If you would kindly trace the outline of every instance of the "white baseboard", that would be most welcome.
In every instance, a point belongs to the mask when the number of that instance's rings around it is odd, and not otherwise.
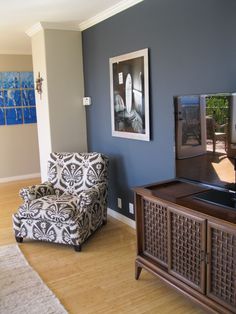
[[[39,178],[41,176],[40,173],[31,173],[33,174],[28,174],[24,175],[16,176],[1,178],[0,179],[0,183],[10,182],[12,181],[27,180],[25,179]]]
[[[115,211],[109,208],[108,209],[108,213],[107,211],[108,215],[109,215],[114,218],[126,224],[135,229],[136,229],[136,225],[135,221]]]

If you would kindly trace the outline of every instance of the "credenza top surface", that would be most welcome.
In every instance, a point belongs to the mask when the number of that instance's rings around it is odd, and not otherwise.
[[[140,195],[144,197],[152,198],[153,200],[157,199],[188,208],[200,213],[210,216],[236,224],[236,209],[230,209],[223,206],[212,204],[195,198],[197,194],[206,191],[210,189],[210,188],[202,185],[183,181],[180,179],[171,180],[147,185],[140,187],[134,188],[135,193]]]

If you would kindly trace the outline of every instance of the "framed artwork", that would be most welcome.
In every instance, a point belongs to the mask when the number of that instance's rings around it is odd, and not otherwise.
[[[23,123],[22,110],[21,108],[9,108],[7,109],[6,110],[6,123],[7,125],[11,125],[22,124]]]
[[[148,60],[148,49],[145,49],[115,57],[109,59],[110,63],[110,82],[111,104],[111,112],[112,136],[120,137],[139,140],[150,141],[149,110],[149,93]]]
[[[5,107],[17,107],[21,106],[21,99],[20,90],[16,89],[6,89],[8,90],[4,90],[4,99]]]
[[[3,107],[4,105],[4,92],[0,90],[0,107]]]
[[[36,103],[35,98],[34,83],[33,72],[0,72],[0,125],[11,125],[37,123],[36,110]]]
[[[36,120],[36,107],[30,107],[28,108],[23,108],[24,118],[24,123],[26,124],[30,123],[34,123]]]
[[[20,88],[20,73],[18,72],[2,72],[2,85],[4,89],[19,88]]]
[[[21,72],[20,75],[21,80],[20,84],[21,82],[21,87],[24,88],[33,88],[34,90],[34,83],[33,72]]]
[[[5,125],[5,114],[4,109],[0,108],[0,125]]]

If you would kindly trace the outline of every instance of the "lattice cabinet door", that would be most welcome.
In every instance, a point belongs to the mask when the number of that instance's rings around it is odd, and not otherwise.
[[[175,209],[170,208],[168,215],[168,231],[169,235],[168,239],[169,243],[169,256],[168,271],[174,276],[201,292],[205,294],[205,262],[206,240],[206,220]]]
[[[167,207],[161,203],[148,200],[144,198],[142,206],[143,210],[143,226],[144,230],[143,235],[143,251],[145,255],[150,257],[162,265],[167,266],[168,260],[168,251],[167,228]]]
[[[207,239],[207,250],[209,258],[207,266],[207,295],[219,303],[223,305],[235,313],[236,313],[236,232],[235,228],[231,228],[228,226],[211,222],[208,222]]]

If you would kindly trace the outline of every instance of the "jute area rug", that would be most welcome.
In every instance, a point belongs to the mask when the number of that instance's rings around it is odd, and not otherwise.
[[[0,314],[66,314],[67,312],[53,293],[43,282],[39,276],[31,267],[27,262],[17,245],[0,246]]]

